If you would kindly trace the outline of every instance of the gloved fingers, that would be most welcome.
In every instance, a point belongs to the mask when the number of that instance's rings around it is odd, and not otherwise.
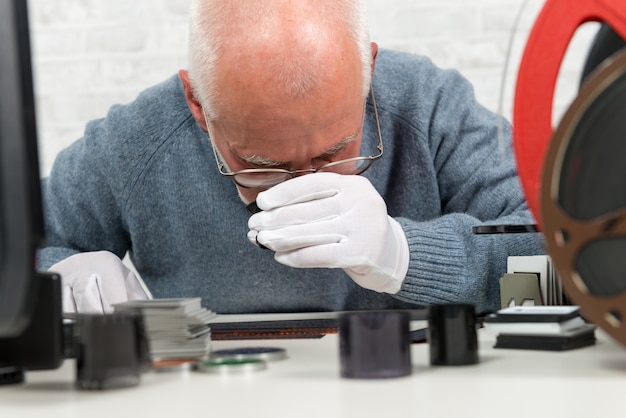
[[[84,254],[79,253],[71,256],[58,262],[49,268],[49,271],[57,273],[61,276],[63,285],[69,288],[72,288],[76,282],[93,272],[89,263],[85,263],[85,259]]]
[[[298,268],[343,268],[354,281],[365,288],[381,292],[395,293],[400,289],[408,267],[409,253],[407,240],[401,226],[388,215],[385,201],[366,178],[358,176],[344,176],[333,173],[316,173],[287,181],[259,194],[256,202],[265,212],[253,215],[249,221],[250,232],[247,237],[252,241],[276,251],[275,258],[279,263]]]
[[[102,291],[103,307],[106,313],[114,311],[112,305],[134,299],[148,299],[146,295],[133,272],[124,265],[120,260],[116,258],[117,262],[107,264],[107,268],[105,268],[102,275],[98,275],[98,284]]]
[[[384,273],[376,270],[372,271],[364,270],[363,272],[359,271],[355,271],[355,269],[344,269],[350,278],[362,287],[379,292],[383,292],[391,294],[397,293],[400,289],[402,284],[402,280]]]
[[[113,313],[114,311],[113,305],[117,303],[125,302],[129,299],[125,291],[118,291],[122,289],[112,289],[109,283],[105,286],[101,277],[97,276],[96,282],[100,291],[100,296],[102,304],[102,311],[105,313]]]
[[[89,314],[104,314],[105,312],[103,306],[102,296],[100,291],[100,287],[98,283],[98,275],[93,274],[75,282],[75,284],[72,288],[72,294],[77,312]]]
[[[128,300],[128,292],[135,289],[133,282],[137,282],[137,278],[131,270],[123,264],[119,257],[109,252],[102,252],[99,256],[100,260],[98,268],[99,275],[102,279],[101,283],[106,299],[110,301],[115,301],[112,303],[117,303]]]
[[[247,236],[248,240],[253,244],[257,246],[259,246],[259,242],[257,240],[258,231],[254,230],[250,230],[249,232],[248,230]]]
[[[275,208],[298,203],[328,198],[338,193],[337,187],[335,183],[339,175],[335,173],[316,173],[314,174],[297,177],[279,184],[259,194],[256,200],[258,207],[264,210],[270,210]]]
[[[115,277],[111,277],[104,279],[99,275],[93,274],[80,280],[74,280],[74,286],[64,286],[63,291],[63,312],[75,312],[97,314],[113,313],[114,309],[112,305],[130,300],[148,299],[148,296],[141,286],[135,275],[130,270],[125,282],[125,286],[121,287]]]
[[[252,230],[248,232],[247,236],[250,242],[256,246],[263,249],[269,249],[269,248],[265,246],[258,241],[258,231]]]
[[[333,203],[326,200],[314,202],[310,202],[289,206],[273,209],[269,211],[260,212],[250,217],[248,221],[248,225],[249,229],[262,230],[269,230],[282,228],[288,226],[323,222],[332,220],[338,217],[337,210],[333,207]]]
[[[152,299],[151,294],[147,293],[140,281],[133,272],[129,270],[125,280],[125,285],[127,293],[128,300],[139,300]]]
[[[77,309],[74,298],[73,293],[73,288],[68,285],[64,285],[62,289],[62,308],[64,313],[77,313]]]
[[[337,243],[345,239],[345,236],[337,234],[309,234],[300,236],[282,235],[269,236],[268,238],[265,238],[267,232],[261,232],[257,237],[257,242],[266,247],[277,252],[293,251],[314,246],[320,246]]]
[[[283,251],[275,253],[275,260],[282,264],[292,267],[299,268],[334,268],[343,267],[347,259],[342,256],[340,248],[341,244],[335,243],[329,243],[331,244],[311,246],[290,251]]]
[[[79,253],[57,263],[48,270],[61,274],[64,292],[63,297],[63,306],[64,312],[92,313],[108,313],[113,311],[113,304],[129,300],[150,298],[149,294],[145,291],[140,281],[131,270],[124,265],[119,257],[109,251],[96,251],[98,252]]]
[[[299,177],[280,184],[260,194],[257,198],[257,203],[261,202],[260,206],[264,206],[265,211],[256,214],[250,217],[248,224],[250,229],[264,230],[280,228],[284,226],[318,222],[341,216],[347,216],[360,222],[372,219],[376,220],[386,220],[387,209],[384,201],[368,180],[357,176],[343,176],[332,173],[316,173],[316,174]],[[305,188],[310,183],[318,187],[325,185],[327,193],[313,192]],[[305,178],[311,178],[321,176],[325,181],[304,181]],[[272,202],[265,206],[265,200]],[[308,199],[315,194],[316,199]],[[283,186],[288,183],[292,183],[289,187]],[[294,197],[298,192],[300,197]],[[301,185],[293,188],[294,184]]]
[[[316,245],[321,245],[339,242],[345,238],[341,225],[337,225],[333,222],[320,222],[318,223],[286,226],[279,229],[262,230],[258,232],[255,238],[257,243],[275,251],[289,251],[300,248]]]

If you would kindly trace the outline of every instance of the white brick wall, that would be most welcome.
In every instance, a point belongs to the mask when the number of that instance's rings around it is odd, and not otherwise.
[[[84,125],[88,120],[103,116],[110,104],[130,101],[143,89],[166,78],[186,66],[187,0],[29,0],[32,33],[42,172],[47,175],[57,152],[81,136]],[[502,76],[514,21],[524,0],[368,0],[372,37],[380,46],[429,55],[439,66],[458,69],[474,83],[479,100],[492,110],[499,111]],[[505,116],[510,117],[515,73],[527,34],[543,0],[529,0],[514,38],[502,109]],[[557,106],[562,110],[573,96],[582,60],[595,27],[587,27],[577,37],[566,63],[557,98]]]

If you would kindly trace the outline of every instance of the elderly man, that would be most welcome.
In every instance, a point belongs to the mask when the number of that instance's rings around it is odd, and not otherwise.
[[[506,125],[503,145],[497,138],[497,117],[475,102],[470,84],[456,72],[440,70],[424,57],[381,50],[369,40],[363,5],[357,0],[194,0],[191,12],[189,69],[146,91],[130,104],[112,107],[106,118],[88,123],[84,137],[59,154],[44,190],[48,245],[39,254],[40,266],[63,274],[65,310],[108,312],[112,303],[147,296],[134,275],[119,260],[127,253],[154,297],[201,297],[205,306],[219,313],[313,311],[408,308],[435,303],[457,302],[474,303],[480,313],[499,307],[498,279],[506,270],[506,256],[543,253],[539,234],[473,236],[471,226],[493,223],[527,223],[533,221],[520,190],[511,149],[509,129]],[[246,206],[258,209],[251,217]]]

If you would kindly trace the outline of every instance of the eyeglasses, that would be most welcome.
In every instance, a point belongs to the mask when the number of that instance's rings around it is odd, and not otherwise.
[[[372,156],[361,156],[330,162],[319,167],[315,168],[296,170],[290,171],[290,170],[271,168],[245,169],[234,172],[225,171],[225,164],[221,162],[217,152],[216,147],[209,134],[219,172],[223,177],[229,177],[239,186],[243,188],[259,190],[266,190],[280,183],[300,175],[321,172],[331,172],[349,175],[359,175],[366,171],[373,163],[373,162],[383,156],[383,144],[376,102],[372,85],[370,89],[371,94],[379,140],[377,147],[379,154]],[[205,112],[204,116],[208,127],[208,119]]]

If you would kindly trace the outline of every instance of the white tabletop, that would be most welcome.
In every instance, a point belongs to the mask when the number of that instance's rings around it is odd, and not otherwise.
[[[382,380],[359,380],[340,378],[338,335],[328,335],[320,339],[245,341],[213,341],[213,349],[249,346],[274,346],[287,348],[288,359],[269,363],[267,370],[241,375],[220,376],[193,372],[158,373],[150,372],[143,375],[141,384],[135,388],[93,392],[74,389],[74,361],[66,360],[60,370],[27,373],[26,383],[0,387],[0,417],[14,418],[45,417],[91,418],[104,417],[228,417],[465,417],[626,417],[626,350],[600,331],[596,331],[598,341],[594,346],[562,352],[498,349],[493,349],[494,335],[485,330],[479,330],[480,360],[478,365],[453,367],[430,367],[428,344],[412,344],[413,374],[407,377]]]

